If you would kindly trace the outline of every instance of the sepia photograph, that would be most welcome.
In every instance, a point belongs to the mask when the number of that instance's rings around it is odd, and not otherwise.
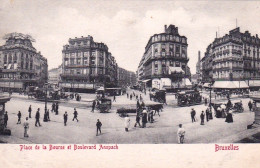
[[[200,159],[189,159],[192,154],[205,158],[219,156],[212,162],[208,160],[204,167],[209,167],[229,165],[234,162],[242,162],[235,167],[259,167],[255,163],[256,158],[254,153],[259,152],[260,130],[260,1],[220,1],[129,0],[96,0],[38,0],[1,0],[0,5],[0,152],[4,157],[0,161],[7,167],[14,167],[19,164],[24,167],[75,167],[70,161],[77,157],[81,159],[75,165],[82,168],[86,156],[99,157],[105,159],[108,155],[112,158],[121,156],[130,161],[138,160],[141,155],[145,157],[134,164],[123,166],[123,160],[116,162],[109,161],[100,163],[103,167],[146,167],[170,166],[171,161],[177,162],[181,160],[190,168],[195,163],[201,163]],[[21,164],[23,160],[41,157],[37,164],[29,162]],[[247,150],[251,159],[239,160]],[[164,157],[163,163],[156,162],[156,154],[160,158]],[[91,168],[98,157],[88,162]],[[55,158],[57,162],[47,161],[43,158]],[[185,155],[189,160],[180,159],[179,155]],[[65,162],[66,155],[72,157]],[[12,157],[19,159],[14,163]],[[149,166],[143,163],[154,163]],[[182,167],[178,163],[175,167]],[[137,153],[132,155],[130,151]]]
[[[172,144],[183,143],[187,144],[208,143],[260,143],[260,120],[260,59],[259,54],[260,40],[258,35],[260,24],[256,19],[260,17],[259,2],[212,2],[152,1],[117,1],[113,3],[106,1],[17,1],[1,1],[0,52],[1,126],[0,142],[4,143],[19,144],[68,144],[73,143],[86,144]]]

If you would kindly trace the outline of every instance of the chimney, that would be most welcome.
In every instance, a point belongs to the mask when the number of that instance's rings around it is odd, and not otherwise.
[[[217,31],[216,33],[216,39],[217,37]]]
[[[200,55],[200,51],[198,51],[198,60],[200,63],[200,57],[201,59]]]
[[[164,25],[165,31],[166,34],[167,26],[168,25]]]

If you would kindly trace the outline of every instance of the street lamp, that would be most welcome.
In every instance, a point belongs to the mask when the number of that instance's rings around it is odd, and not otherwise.
[[[46,88],[45,93],[45,114],[47,111],[47,95],[48,83],[45,83],[45,90]]]
[[[211,93],[212,89],[212,80],[210,84],[209,83],[210,95],[210,100],[209,104],[210,108],[210,113],[212,113],[211,101],[212,97]]]

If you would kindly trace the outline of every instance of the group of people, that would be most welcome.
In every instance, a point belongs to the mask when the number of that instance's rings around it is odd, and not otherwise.
[[[207,122],[212,119],[213,119],[213,117],[212,113],[209,106],[208,108],[207,106],[206,113],[205,113],[203,109],[201,112],[200,117],[201,121],[200,124],[203,125],[205,124],[205,115],[206,117]],[[190,113],[191,115],[191,117],[192,123],[197,121],[196,114],[196,110],[195,112],[194,108],[192,108]]]
[[[127,94],[127,98],[131,99],[129,100],[135,100],[133,99],[143,101],[143,99],[142,94],[138,95],[137,93],[133,92],[131,93],[127,93],[126,96]]]
[[[52,106],[51,112],[55,112],[55,115],[58,115],[59,105],[57,101],[56,103],[54,102],[53,101]]]
[[[26,117],[24,124],[23,122],[24,132],[24,137],[29,137],[28,131],[29,129],[29,118],[31,118],[32,107],[30,104],[28,111],[28,117]],[[35,114],[35,127],[40,127],[42,126],[40,122],[40,108],[38,108]],[[97,129],[97,134],[95,135],[98,135],[98,131],[101,135],[101,129],[102,123],[101,123],[98,118],[96,125]],[[76,109],[77,108],[74,108],[73,117],[72,121],[77,120],[75,121],[79,122],[78,117],[78,113]],[[66,110],[64,114],[63,113],[64,126],[67,126],[68,116],[68,114]],[[50,121],[49,114],[49,109],[45,112],[43,121],[46,122],[46,121]],[[6,111],[4,115],[4,127],[7,128],[8,116],[8,112]],[[17,124],[21,124],[21,118],[22,116],[21,111],[18,111],[17,118],[18,116],[18,119]]]

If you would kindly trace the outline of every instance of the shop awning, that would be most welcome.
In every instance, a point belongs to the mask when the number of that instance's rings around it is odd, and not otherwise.
[[[242,88],[240,89],[245,88],[249,88],[249,87],[245,81],[231,81],[235,84],[236,88]]]
[[[145,80],[141,81],[144,83],[145,83],[151,80],[152,79],[147,79]]]
[[[260,80],[249,80],[249,87],[260,87]]]
[[[172,73],[184,73],[184,72],[181,67],[169,67],[169,71],[170,75]]]
[[[212,88],[217,88],[230,89],[249,88],[245,81],[215,81],[215,82]]]

